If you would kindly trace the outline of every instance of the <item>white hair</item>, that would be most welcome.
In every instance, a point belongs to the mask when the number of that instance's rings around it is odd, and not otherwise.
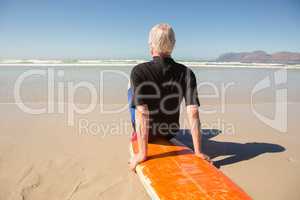
[[[169,24],[167,24],[161,23],[163,24],[158,24],[154,26],[151,30],[149,34],[149,39],[148,44],[149,42],[150,49],[157,51],[157,53],[168,55],[172,55],[171,54],[175,45],[176,40],[175,38],[175,34],[172,28]]]

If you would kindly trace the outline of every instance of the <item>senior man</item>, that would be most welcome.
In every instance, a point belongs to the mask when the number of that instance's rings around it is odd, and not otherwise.
[[[134,156],[130,162],[130,167],[133,171],[139,163],[147,160],[147,146],[148,142],[154,142],[159,137],[163,137],[170,140],[179,130],[179,126],[180,104],[184,98],[187,107],[187,111],[193,142],[195,155],[204,159],[209,159],[207,156],[201,153],[201,127],[198,109],[199,103],[197,91],[197,85],[195,76],[191,69],[181,64],[177,63],[171,58],[171,54],[175,45],[175,34],[171,26],[167,24],[157,24],[151,30],[149,36],[149,44],[150,50],[153,60],[145,63],[139,64],[132,69],[130,79],[129,99],[131,108],[133,128],[136,133],[139,149],[139,153]]]

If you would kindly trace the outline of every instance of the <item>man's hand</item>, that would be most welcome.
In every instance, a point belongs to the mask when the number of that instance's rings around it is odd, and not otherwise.
[[[207,154],[199,153],[195,153],[195,157],[196,156],[207,161],[211,163],[211,161],[209,157],[210,156],[205,155]]]
[[[129,163],[129,168],[133,171],[137,170],[136,169],[136,166],[140,163],[146,160],[146,157],[144,157],[138,154],[135,154],[131,159]]]
[[[148,106],[146,105],[138,105],[136,111],[137,118],[136,121],[136,130],[139,153],[140,154],[134,155],[129,164],[131,170],[135,171],[136,166],[140,163],[146,160],[147,154],[148,141],[149,129],[149,113]]]

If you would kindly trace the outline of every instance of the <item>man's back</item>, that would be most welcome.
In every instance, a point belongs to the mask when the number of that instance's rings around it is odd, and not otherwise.
[[[168,135],[175,133],[179,130],[179,121],[180,105],[184,97],[187,105],[199,105],[195,76],[191,70],[184,65],[176,63],[172,58],[168,57],[163,58],[161,57],[154,57],[152,61],[135,66],[131,73],[131,83],[134,91],[134,95],[132,104],[133,106],[142,105],[147,105],[150,112],[149,121],[150,119],[149,130],[149,139],[152,140],[153,136],[157,134]]]
[[[184,97],[187,110],[187,115],[190,123],[195,155],[204,159],[207,157],[201,153],[201,125],[198,108],[199,104],[196,80],[195,76],[191,70],[183,65],[177,63],[170,58],[173,51],[176,41],[174,32],[171,26],[167,24],[157,24],[150,30],[148,43],[150,52],[153,58],[153,61],[141,64],[134,67],[131,73],[131,87],[128,91],[129,99],[131,99],[131,114],[134,133],[136,133],[139,147],[139,153],[132,158],[130,162],[130,167],[133,171],[137,165],[147,159],[147,147],[148,141],[154,139],[156,134],[167,135],[166,137],[172,137],[172,133],[176,133],[179,128],[179,119],[180,105]],[[134,114],[136,112],[136,118]],[[133,99],[132,97],[133,90]]]

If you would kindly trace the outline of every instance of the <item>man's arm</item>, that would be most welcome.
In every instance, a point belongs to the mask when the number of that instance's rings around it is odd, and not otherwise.
[[[137,136],[139,147],[139,154],[141,159],[144,160],[146,159],[147,153],[147,149],[149,130],[149,111],[147,105],[139,105],[141,106],[137,106],[136,112],[137,116]]]
[[[190,129],[193,141],[194,151],[195,155],[199,157],[204,159],[209,160],[208,156],[202,154],[201,149],[201,125],[199,116],[198,105],[188,105],[187,108],[187,112],[190,125]]]
[[[140,105],[136,107],[136,114],[137,118],[136,123],[136,128],[138,144],[139,153],[133,157],[130,163],[130,166],[131,170],[135,170],[136,166],[147,159],[147,148],[149,132],[149,111],[147,105]]]
[[[194,105],[188,105],[187,108],[187,112],[190,125],[190,129],[193,141],[194,149],[195,154],[200,154],[201,152],[201,126],[199,117],[198,106]]]

